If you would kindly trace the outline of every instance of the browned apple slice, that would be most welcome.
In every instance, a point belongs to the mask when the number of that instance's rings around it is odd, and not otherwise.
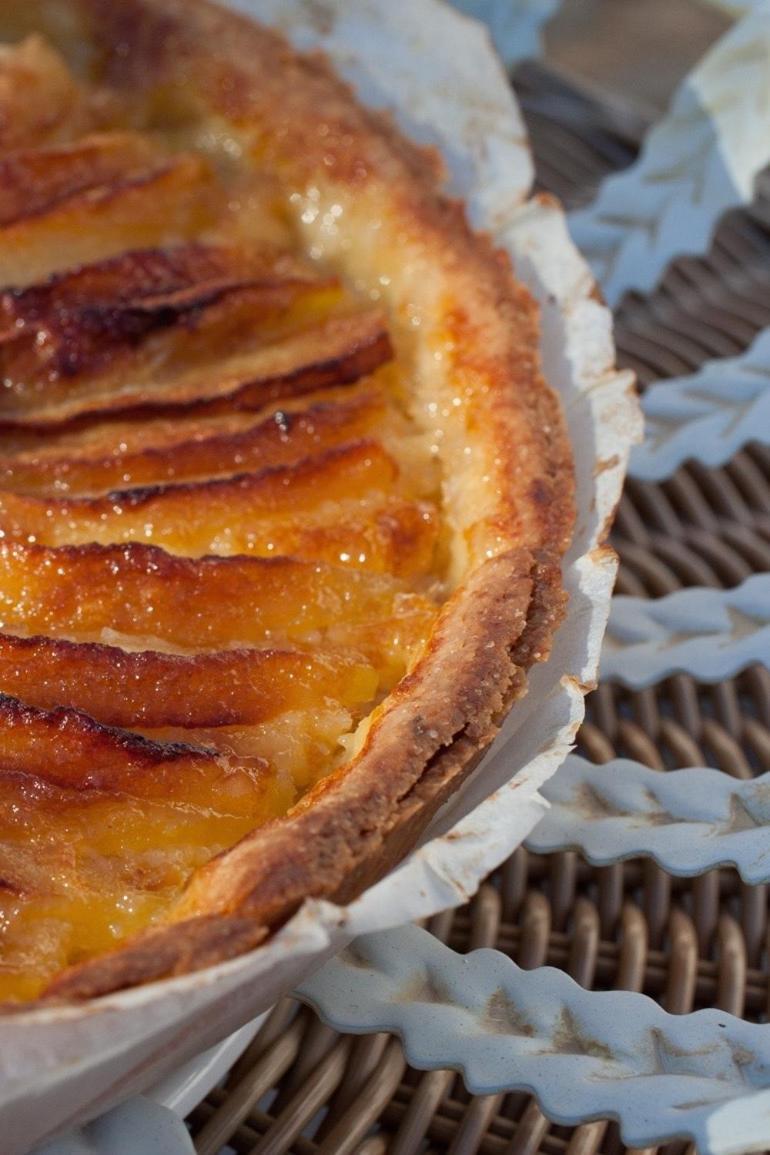
[[[0,912],[4,928],[4,948],[0,979],[0,998],[34,997],[54,971],[96,950],[103,951],[124,937],[154,922],[179,893],[191,871],[291,805],[296,792],[291,776],[274,771],[265,760],[234,761],[182,745],[159,745],[123,731],[103,727],[77,711],[62,709],[46,713],[0,696]]]
[[[70,642],[42,637],[22,638],[0,634],[0,691],[45,709],[59,705],[81,709],[99,721],[112,726],[141,728],[180,727],[211,727],[260,724],[286,711],[310,709],[327,701],[341,704],[357,713],[377,695],[378,675],[361,656],[330,651],[307,652],[283,649],[233,649],[190,656],[147,651],[127,652],[113,646]]]
[[[0,462],[0,488],[33,495],[98,495],[111,489],[224,476],[297,462],[308,455],[373,433],[387,431],[396,436],[406,426],[388,407],[382,392],[372,389],[317,401],[301,409],[284,406],[259,419],[248,412],[176,421],[142,421],[136,429],[125,425],[105,425],[93,430],[90,438],[62,438],[56,448],[29,450]]]
[[[53,787],[85,791],[90,790],[202,807],[221,814],[253,818],[259,809],[270,772],[265,761],[242,762],[224,759],[212,751],[182,743],[159,743],[116,727],[101,724],[80,710],[61,706],[50,709],[39,708],[0,692],[0,774],[29,774]]]
[[[0,227],[40,214],[83,192],[112,184],[139,170],[146,170],[150,162],[158,159],[158,152],[144,136],[128,132],[112,132],[85,137],[73,143],[40,149],[22,149],[0,157]]]
[[[41,36],[32,35],[17,45],[0,45],[0,152],[63,140],[86,129],[92,123],[87,99],[61,57]]]
[[[200,651],[231,646],[308,642],[357,649],[391,682],[403,673],[436,615],[436,605],[389,576],[285,558],[177,558],[158,548],[141,544],[50,548],[27,543],[0,541],[0,630],[86,641],[127,639],[144,648],[163,644],[174,649]]]
[[[213,219],[218,193],[209,168],[199,156],[180,154],[138,172],[129,174],[76,195],[46,211],[27,215],[0,229],[0,285],[20,287],[34,284],[62,269],[104,259],[125,249],[175,243],[192,236]]]
[[[276,553],[379,573],[388,573],[400,578],[418,578],[433,568],[440,527],[435,507],[428,503],[388,496],[381,498],[375,495],[340,503],[335,509],[330,523],[313,524],[312,520],[286,523],[265,531],[260,540],[257,536],[251,552],[268,557]]]
[[[52,383],[53,387],[25,390],[21,380],[0,396],[0,423],[30,426],[37,430],[84,415],[141,409],[169,412],[174,408],[214,411],[238,408],[260,408],[273,401],[356,380],[376,369],[393,355],[382,311],[372,310],[345,315],[316,318],[340,300],[339,289],[318,284],[295,282],[292,289],[278,288],[271,295],[277,311],[270,319],[274,332],[263,332],[255,322],[253,297],[257,291],[244,290],[205,311],[207,321],[220,321],[226,311],[229,330],[213,323],[215,342],[211,341],[211,328],[187,329],[179,343],[179,356],[167,363],[169,350],[145,349],[145,365],[121,363],[119,370]],[[293,296],[293,307],[279,309],[288,292]],[[293,325],[306,325],[297,332],[277,332]],[[242,348],[246,337],[252,347]],[[240,348],[227,352],[227,344]]]
[[[295,464],[229,478],[116,492],[97,498],[40,498],[0,492],[0,525],[7,535],[51,545],[145,541],[183,555],[221,554],[296,555],[378,570],[411,573],[430,566],[437,533],[436,512],[426,503],[419,505],[386,494],[395,485],[399,470],[391,456],[376,442],[364,440],[329,450]]]
[[[187,360],[201,342],[201,333],[210,353],[235,337],[245,322],[247,334],[287,307],[305,288],[335,284],[305,271],[299,262],[282,253],[240,250],[192,243],[165,248],[139,249],[56,275],[45,282],[0,293],[0,347],[5,388],[28,396],[35,392],[44,403],[73,390],[73,378],[91,376],[129,354],[151,335],[174,329],[169,347],[152,345],[151,358],[172,358],[179,343]]]

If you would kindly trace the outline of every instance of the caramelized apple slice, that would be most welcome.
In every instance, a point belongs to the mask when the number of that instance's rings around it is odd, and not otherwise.
[[[27,215],[0,229],[0,285],[20,287],[33,284],[62,269],[106,258],[127,248],[176,243],[193,235],[212,219],[217,198],[212,176],[206,163],[198,156],[180,154],[137,173],[133,173],[76,195],[46,211]]]
[[[150,335],[175,329],[188,359],[199,340],[199,331],[204,329],[209,352],[238,334],[239,327],[246,321],[247,331],[288,306],[305,287],[329,284],[304,271],[298,261],[279,253],[245,252],[193,243],[165,249],[133,250],[113,258],[54,276],[44,283],[0,294],[2,372],[6,388],[28,397],[35,392],[46,402],[73,391],[73,379],[90,375],[128,355]],[[157,341],[150,352],[153,360],[174,355],[175,347],[157,349]],[[245,289],[252,290],[245,299],[239,292]]]
[[[162,646],[194,651],[231,646],[307,642],[355,649],[365,655],[390,684],[402,674],[429,630],[437,609],[434,604],[388,576],[282,558],[179,558],[147,545],[65,547],[54,549],[18,542],[0,541],[0,630],[88,641],[130,639],[143,648]]]
[[[380,497],[376,495],[350,500],[330,510],[331,522],[315,524],[304,519],[293,522],[288,521],[249,536],[249,552],[270,557],[274,552],[307,560],[316,560],[379,573],[388,573],[400,578],[418,578],[433,568],[439,532],[439,523],[435,507],[425,502],[416,502],[396,497]]]
[[[85,191],[116,183],[139,170],[146,170],[150,162],[158,159],[158,152],[144,136],[128,132],[112,132],[85,137],[74,143],[42,149],[22,149],[0,158],[0,228],[21,219],[34,217]]]
[[[35,707],[0,693],[0,774],[29,774],[52,787],[77,790],[92,790],[193,806],[236,817],[254,818],[261,805],[269,776],[266,760],[253,758],[249,762],[219,757],[211,751],[182,743],[158,743],[134,733],[101,724],[79,710],[58,706],[50,710]],[[293,793],[291,785],[281,784],[280,793]]]
[[[49,396],[57,390],[10,388],[0,399],[0,422],[27,425],[38,429],[86,414],[99,414],[141,408],[170,412],[173,408],[221,411],[234,407],[258,409],[274,401],[353,381],[375,370],[393,355],[381,311],[374,310],[316,320],[315,313],[324,312],[339,299],[339,290],[321,285],[295,282],[293,289],[276,288],[272,301],[278,306],[288,291],[294,297],[294,308],[278,309],[281,329],[306,324],[299,332],[266,334],[254,323],[253,292],[244,289],[223,307],[221,303],[206,312],[210,321],[216,307],[219,317],[226,311],[230,330],[214,325],[215,341],[212,349],[210,329],[186,330],[179,346],[190,366],[177,357],[176,363],[163,364],[169,350],[146,349],[146,367],[123,364],[119,371],[61,382],[57,396]],[[228,335],[232,346],[250,335],[252,348],[227,354]],[[278,316],[271,316],[275,328]]]
[[[13,425],[0,423],[0,461],[5,455],[18,460],[41,461],[59,456],[86,459],[138,453],[146,449],[163,449],[183,442],[203,439],[208,436],[246,431],[260,421],[275,418],[276,414],[289,415],[315,404],[336,406],[373,388],[378,392],[387,391],[397,375],[392,361],[359,381],[324,387],[283,397],[278,401],[270,397],[265,405],[241,408],[229,403],[210,405],[206,402],[182,407],[141,408],[129,411],[84,416],[54,425]]]
[[[0,692],[14,695],[36,707],[51,708],[60,705],[84,710],[100,722],[119,727],[214,727],[262,723],[285,711],[310,709],[328,700],[342,704],[360,716],[362,707],[374,699],[378,685],[377,673],[360,656],[332,652],[267,649],[232,649],[187,656],[151,651],[127,652],[113,646],[70,642],[42,637],[23,638],[0,634]]]
[[[41,37],[33,35],[17,45],[0,45],[0,152],[63,140],[84,130],[90,124],[90,116],[84,95],[60,55]]]
[[[3,919],[3,954],[0,966],[0,998],[33,997],[56,971],[78,959],[102,951],[152,923],[176,897],[193,870],[267,820],[285,812],[295,796],[294,782],[257,758],[243,764],[184,746],[157,745],[134,735],[103,727],[74,710],[40,711],[0,697],[0,914]]]
[[[277,773],[290,776],[300,794],[323,778],[332,766],[338,764],[345,750],[355,745],[355,717],[342,706],[328,699],[301,710],[289,710],[262,723],[191,728],[171,727],[137,727],[139,732],[153,741],[165,744],[194,744],[217,752],[220,756],[240,760],[267,760]]]
[[[438,522],[432,509],[382,495],[395,484],[399,471],[390,455],[376,442],[362,441],[330,450],[299,463],[225,479],[115,492],[101,498],[47,499],[0,492],[0,524],[6,534],[52,545],[146,541],[183,555],[221,554],[294,554],[375,569],[409,572],[430,565]]]
[[[248,412],[179,421],[143,421],[136,427],[106,424],[92,431],[90,437],[62,439],[54,449],[30,450],[0,462],[0,488],[31,495],[97,495],[111,489],[225,476],[297,462],[311,454],[385,429],[397,437],[406,424],[388,409],[382,392],[371,389],[333,399],[322,399],[303,408],[281,407],[260,420]]]

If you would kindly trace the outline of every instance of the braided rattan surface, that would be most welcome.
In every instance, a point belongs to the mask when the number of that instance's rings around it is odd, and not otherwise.
[[[732,870],[713,871],[696,879],[674,879],[650,862],[636,860],[597,870],[570,853],[541,857],[519,850],[464,908],[434,918],[429,928],[458,951],[493,945],[525,968],[546,964],[564,969],[586,987],[642,990],[675,1014],[710,1005],[760,1022],[770,1009],[766,956],[769,928],[766,886],[747,887]],[[395,1037],[341,1037],[289,999],[276,1009],[228,1078],[189,1118],[192,1134],[200,1155],[216,1155],[225,1144],[239,1153],[316,1155],[490,1152],[508,1155],[613,1155],[624,1150],[614,1124],[594,1123],[571,1130],[550,1124],[523,1093],[471,1097],[453,1071],[421,1073],[408,1067]],[[690,585],[732,587],[754,571],[770,570],[770,450],[750,445],[719,470],[688,465],[662,484],[629,481],[612,537],[621,559],[618,590],[653,598]],[[635,370],[641,383],[692,371],[706,359],[737,354],[770,319],[770,180],[747,212],[733,212],[721,223],[708,257],[677,261],[652,297],[627,296],[616,313],[619,361]],[[589,698],[579,751],[596,762],[627,755],[661,770],[689,764],[713,765],[742,778],[770,770],[770,672],[758,666],[718,686],[679,675],[640,693],[605,683]],[[518,69],[516,85],[533,141],[539,183],[571,207],[585,200],[603,174],[628,164],[635,155],[640,125],[581,96],[534,64]],[[688,1150],[681,1142],[659,1149],[669,1155]]]

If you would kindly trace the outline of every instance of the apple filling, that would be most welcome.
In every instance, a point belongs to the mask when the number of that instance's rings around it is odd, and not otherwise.
[[[62,968],[97,956],[170,917],[195,871],[257,827],[289,813],[310,787],[348,760],[367,719],[419,656],[442,601],[448,561],[435,453],[405,407],[402,373],[381,307],[304,250],[298,209],[256,165],[237,164],[215,143],[195,148],[195,131],[162,133],[109,93],[85,89],[46,43],[35,37],[0,52],[0,573],[0,1001],[36,998]]]

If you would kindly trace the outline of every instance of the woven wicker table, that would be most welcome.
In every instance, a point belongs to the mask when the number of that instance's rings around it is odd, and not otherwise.
[[[770,1000],[767,970],[768,912],[766,886],[747,887],[732,869],[716,870],[693,879],[673,879],[651,862],[639,859],[597,870],[571,852],[541,857],[519,850],[464,908],[435,917],[428,929],[460,952],[493,945],[527,969],[546,964],[563,969],[588,988],[642,990],[675,1014],[710,1005],[757,1022],[766,1019]],[[325,1155],[431,1152],[594,1155],[625,1152],[614,1123],[598,1122],[571,1129],[549,1124],[533,1101],[521,1093],[470,1097],[453,1071],[418,1072],[408,1067],[397,1039],[384,1035],[342,1037],[289,999],[275,1009],[228,1079],[188,1119],[200,1155],[216,1155],[225,1145],[239,1153]],[[732,587],[755,571],[770,571],[770,450],[751,444],[720,470],[687,465],[662,484],[629,482],[612,537],[621,559],[618,592],[656,598],[686,586]],[[683,259],[672,266],[652,297],[627,296],[616,313],[619,361],[637,372],[640,383],[690,372],[707,359],[737,354],[770,319],[770,183],[760,184],[754,205],[723,220],[707,259]],[[757,665],[733,680],[710,686],[681,674],[640,693],[605,683],[589,698],[579,751],[596,763],[624,755],[661,770],[687,765],[712,765],[744,778],[770,770],[770,671]],[[599,178],[633,161],[643,124],[582,95],[538,65],[525,65],[517,70],[515,85],[530,128],[540,184],[572,207],[589,197]],[[675,1142],[659,1150],[675,1155],[688,1149]]]

